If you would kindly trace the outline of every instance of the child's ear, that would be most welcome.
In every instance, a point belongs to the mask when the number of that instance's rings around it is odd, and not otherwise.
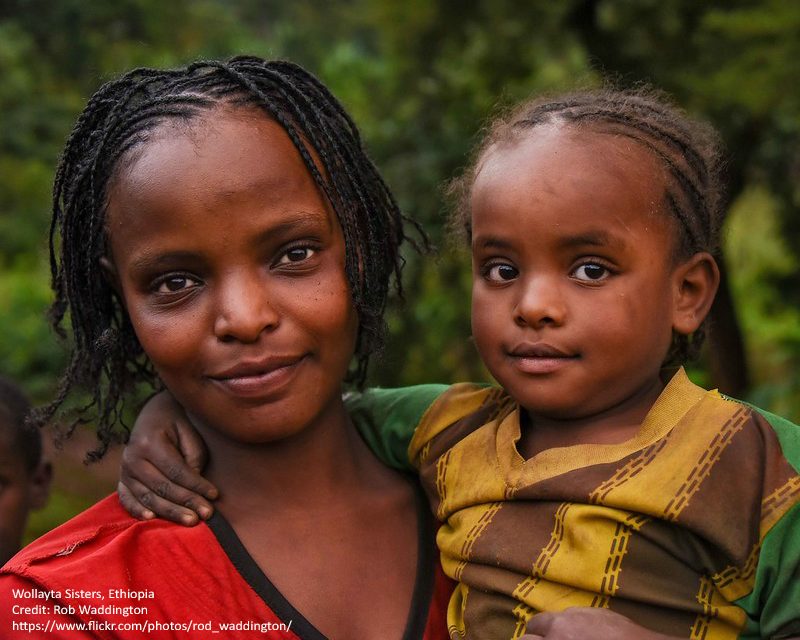
[[[52,478],[52,464],[46,461],[42,461],[34,471],[30,481],[30,508],[36,510],[45,506],[49,497]]]
[[[679,334],[688,335],[697,330],[709,312],[718,288],[720,280],[719,268],[713,257],[708,252],[699,252],[677,266],[673,273],[674,298],[673,313],[673,330]]]

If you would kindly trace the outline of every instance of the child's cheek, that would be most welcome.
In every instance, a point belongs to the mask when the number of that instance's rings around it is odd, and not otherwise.
[[[493,300],[491,295],[487,295],[484,284],[477,281],[473,287],[471,321],[473,338],[480,357],[489,369],[493,376],[498,377],[497,364],[502,348],[503,325],[510,320],[505,318],[504,310],[497,300]]]

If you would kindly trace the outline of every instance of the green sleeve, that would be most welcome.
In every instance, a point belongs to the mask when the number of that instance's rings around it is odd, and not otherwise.
[[[797,504],[784,515],[765,537],[759,556],[754,587],[750,594],[735,602],[748,613],[748,619],[746,625],[741,634],[740,638],[767,638],[774,639],[800,636],[800,552],[800,504]]]
[[[753,591],[735,603],[748,612],[748,621],[741,635],[742,638],[786,638],[800,636],[800,503],[797,503],[773,526],[764,538],[759,556]],[[800,470],[800,427],[783,418],[756,408],[772,426],[779,440],[784,457],[796,470]]]
[[[779,441],[783,454],[786,459],[795,470],[800,474],[800,426],[797,425],[782,417],[766,411],[757,407],[752,407],[767,420],[772,427]]]
[[[407,450],[415,429],[426,411],[440,395],[448,389],[448,385],[432,384],[422,385],[392,389],[369,389],[365,392],[348,394],[345,398],[345,405],[357,428],[367,444],[379,459],[390,467],[416,473],[416,469],[409,463]]]

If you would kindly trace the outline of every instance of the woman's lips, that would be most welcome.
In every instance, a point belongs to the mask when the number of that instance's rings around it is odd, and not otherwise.
[[[242,362],[219,373],[208,376],[214,383],[232,395],[247,398],[262,398],[281,391],[292,378],[297,369],[305,359],[305,356],[273,356],[259,361]]]

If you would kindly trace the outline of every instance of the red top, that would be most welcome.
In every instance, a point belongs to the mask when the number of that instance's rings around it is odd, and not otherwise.
[[[140,639],[144,637],[185,639],[226,638],[265,638],[287,640],[324,640],[324,636],[297,612],[255,564],[224,517],[217,513],[206,523],[189,529],[163,520],[139,521],[126,514],[115,493],[25,548],[0,570],[0,636],[4,638],[79,638]],[[426,505],[422,505],[420,523],[420,550],[416,584],[404,638],[432,640],[447,639],[446,610],[453,585],[442,572],[437,559]]]

